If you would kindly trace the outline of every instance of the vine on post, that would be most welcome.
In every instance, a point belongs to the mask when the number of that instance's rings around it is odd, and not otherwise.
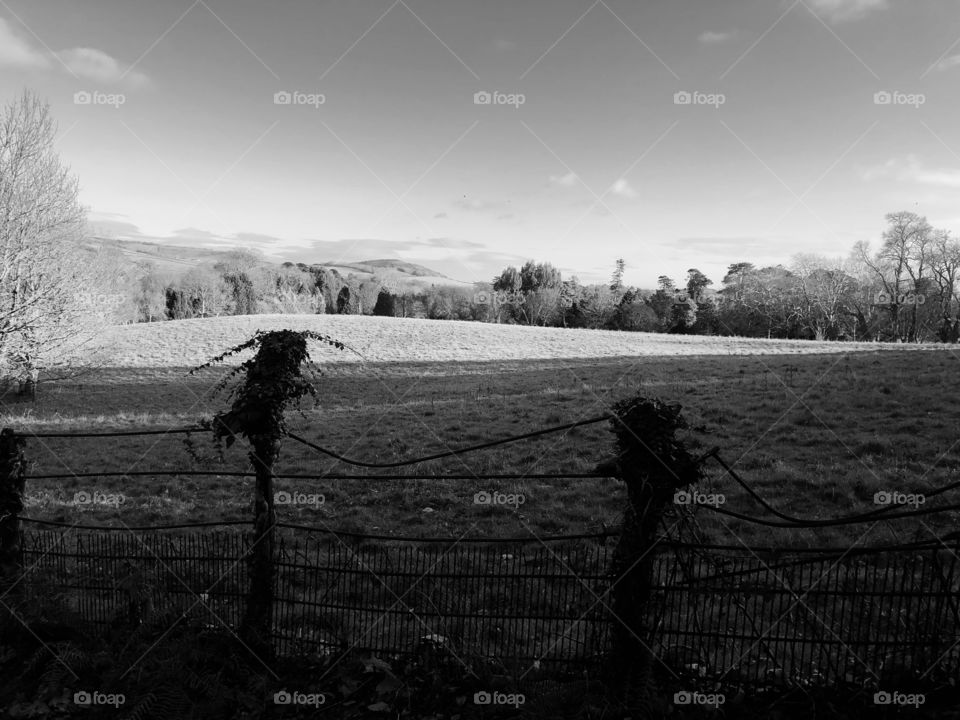
[[[272,613],[275,565],[273,466],[279,455],[282,439],[287,430],[283,412],[291,401],[299,402],[306,394],[316,396],[316,390],[303,373],[303,363],[309,359],[307,340],[321,341],[341,350],[347,346],[327,335],[308,331],[257,331],[253,337],[192,370],[192,374],[248,349],[257,349],[255,356],[232,369],[213,389],[214,394],[223,391],[231,380],[241,373],[245,373],[245,380],[229,393],[233,401],[230,409],[215,415],[212,421],[205,421],[204,426],[212,430],[218,444],[223,439],[229,448],[239,436],[246,438],[252,447],[249,456],[256,475],[253,543],[249,557],[250,584],[242,631],[243,639],[251,650],[264,660],[272,659]]]
[[[670,503],[676,490],[698,481],[703,477],[699,463],[675,435],[677,431],[688,427],[679,405],[670,405],[658,399],[649,399],[639,396],[621,401],[614,406],[613,429],[616,439],[616,458],[599,466],[626,484],[629,502],[625,511],[621,535],[612,560],[614,629],[608,677],[615,695],[629,705],[650,701],[654,693],[653,672],[655,659],[653,655],[654,629],[648,621],[656,555],[657,531],[664,508]]]

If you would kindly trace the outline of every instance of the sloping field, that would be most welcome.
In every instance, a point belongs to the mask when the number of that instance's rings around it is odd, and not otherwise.
[[[102,339],[103,355],[111,367],[193,367],[250,337],[256,330],[307,329],[332,335],[360,354],[329,349],[312,354],[317,362],[472,362],[538,359],[576,359],[651,356],[760,355],[800,355],[897,350],[920,347],[894,344],[822,342],[693,336],[502,325],[472,322],[337,315],[259,315],[185,320],[113,327]]]

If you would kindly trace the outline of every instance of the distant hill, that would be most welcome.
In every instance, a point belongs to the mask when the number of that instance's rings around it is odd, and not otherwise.
[[[224,259],[228,253],[233,252],[236,248],[195,247],[97,237],[87,240],[87,247],[93,250],[104,248],[118,252],[133,263],[151,263],[163,274],[178,277],[199,266],[211,266]],[[387,275],[402,289],[414,290],[432,285],[470,288],[472,283],[455,280],[424,266],[398,259],[376,259],[349,263],[340,262],[316,263],[338,271],[342,275],[354,274],[363,280],[377,274],[382,276]],[[263,265],[279,267],[281,263],[255,252],[260,256]]]

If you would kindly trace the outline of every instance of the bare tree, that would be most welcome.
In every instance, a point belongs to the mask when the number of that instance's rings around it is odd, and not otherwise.
[[[86,228],[85,213],[78,200],[78,183],[61,162],[54,148],[56,130],[47,105],[27,91],[0,113],[0,362],[6,375],[20,378],[32,394],[41,371],[65,362],[81,346],[97,337],[98,327],[110,322],[104,309],[113,302],[112,294],[96,283],[94,264],[80,245]]]

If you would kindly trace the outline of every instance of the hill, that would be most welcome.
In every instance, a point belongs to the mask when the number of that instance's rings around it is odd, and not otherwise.
[[[237,248],[222,248],[196,247],[98,237],[93,237],[85,243],[89,249],[94,250],[103,248],[119,254],[133,263],[145,263],[153,265],[161,274],[177,278],[200,266],[212,266],[228,257]],[[376,274],[380,276],[389,275],[398,286],[399,290],[417,290],[431,285],[470,288],[472,283],[455,280],[427,267],[399,259],[377,259],[357,262],[336,262],[314,263],[336,270],[343,276],[354,274],[361,280],[366,280]],[[282,263],[257,252],[263,265],[278,268]]]
[[[102,353],[112,367],[167,368],[194,366],[250,337],[255,331],[279,329],[312,330],[333,335],[361,355],[324,348],[314,354],[317,362],[448,362],[452,372],[462,363],[543,359],[560,360],[655,356],[725,356],[827,354],[905,350],[908,346],[893,344],[823,342],[619,332],[602,330],[550,328],[452,321],[348,315],[253,315],[171,321],[114,326],[103,338]],[[909,346],[918,350],[927,346]]]

